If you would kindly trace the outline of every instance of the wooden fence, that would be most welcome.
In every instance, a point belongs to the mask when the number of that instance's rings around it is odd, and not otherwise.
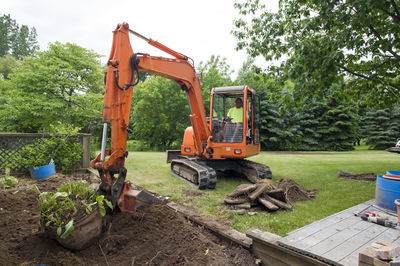
[[[41,139],[53,137],[55,136],[50,134],[32,133],[0,133],[0,165],[9,164],[12,172],[16,173],[25,171],[11,159],[14,158],[24,146],[35,142]],[[78,134],[82,147],[83,152],[80,161],[80,167],[85,168],[89,167],[90,163],[90,134]]]

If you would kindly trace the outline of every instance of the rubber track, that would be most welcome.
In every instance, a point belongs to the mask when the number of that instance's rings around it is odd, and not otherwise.
[[[198,164],[196,159],[180,158],[182,159],[176,159],[171,161],[171,173],[175,176],[183,180],[191,185],[196,188],[201,189],[214,189],[216,185],[217,178],[216,173],[214,169],[210,167]],[[185,167],[189,168],[196,172],[197,172],[198,176],[199,183],[197,184],[193,183],[192,181],[185,178],[177,173],[175,173],[173,169],[175,165],[181,165]]]
[[[241,167],[244,168],[255,170],[256,174],[259,179],[266,179],[264,178],[270,179],[272,178],[272,174],[271,169],[267,166],[263,164],[258,163],[253,161],[245,160],[239,160],[238,162]]]

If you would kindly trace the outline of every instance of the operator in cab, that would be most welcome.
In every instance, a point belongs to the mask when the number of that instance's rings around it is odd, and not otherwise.
[[[229,126],[228,132],[229,133],[227,134],[232,137],[227,141],[230,142],[241,142],[241,137],[243,129],[243,102],[241,98],[236,98],[234,107],[230,108],[227,114],[229,121],[233,127]],[[227,133],[227,129],[224,129],[224,134],[226,137],[225,133]]]
[[[243,123],[243,103],[241,98],[237,98],[235,101],[235,107],[232,107],[228,112],[227,116],[231,119],[231,123]]]

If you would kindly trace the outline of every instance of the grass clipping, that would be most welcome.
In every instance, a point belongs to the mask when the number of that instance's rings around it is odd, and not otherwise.
[[[74,230],[74,222],[79,220],[90,214],[94,211],[98,210],[103,217],[106,213],[106,206],[112,209],[113,207],[110,201],[109,201],[92,189],[88,188],[87,182],[82,180],[83,181],[63,183],[56,192],[43,192],[40,194],[38,199],[42,223],[45,228],[53,227],[57,227],[57,235],[64,239],[68,237]]]

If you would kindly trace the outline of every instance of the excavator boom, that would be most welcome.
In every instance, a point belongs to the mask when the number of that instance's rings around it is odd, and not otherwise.
[[[117,205],[123,210],[134,212],[135,201],[141,194],[136,192],[129,193],[131,185],[125,181],[126,177],[125,159],[128,155],[126,149],[127,135],[130,131],[129,126],[129,117],[131,108],[133,87],[135,83],[135,75],[141,71],[161,76],[176,81],[187,94],[191,112],[190,118],[195,134],[195,143],[198,156],[203,156],[203,144],[210,136],[210,130],[207,124],[206,117],[201,91],[200,83],[193,66],[188,61],[188,57],[181,54],[157,42],[147,38],[129,29],[128,23],[121,23],[113,32],[113,42],[108,62],[108,67],[106,73],[106,79],[102,119],[103,123],[103,132],[101,152],[91,163],[93,168],[98,169],[101,180],[100,191],[109,197],[115,206]],[[150,44],[171,55],[176,58],[153,57],[147,54],[134,54],[129,39],[129,32],[145,40]],[[111,123],[111,148],[106,150],[107,130]],[[118,174],[118,178],[113,177]]]

